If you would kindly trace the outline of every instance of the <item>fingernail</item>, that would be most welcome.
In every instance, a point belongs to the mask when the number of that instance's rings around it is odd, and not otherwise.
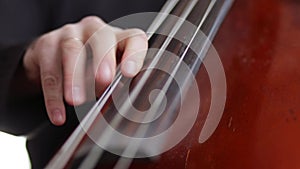
[[[63,123],[63,119],[64,121],[62,113],[59,109],[55,109],[52,113],[52,118],[54,122],[59,123]]]
[[[73,100],[75,103],[76,104],[81,104],[83,101],[83,95],[81,91],[80,87],[73,87],[72,91],[73,95]]]
[[[137,72],[137,66],[135,62],[131,61],[127,61],[123,66],[124,66],[124,71],[125,71],[127,76],[134,76]]]

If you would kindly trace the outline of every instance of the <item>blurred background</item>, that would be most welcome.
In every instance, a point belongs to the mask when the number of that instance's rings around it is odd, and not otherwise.
[[[0,132],[0,168],[3,169],[30,169],[31,167],[29,160],[28,154],[25,146],[26,140],[26,138],[22,137],[18,137],[2,132]]]

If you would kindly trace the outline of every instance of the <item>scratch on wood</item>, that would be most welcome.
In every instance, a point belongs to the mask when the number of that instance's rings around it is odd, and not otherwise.
[[[228,125],[228,127],[229,129],[232,125],[232,119],[234,118],[230,117]]]
[[[190,148],[187,152],[186,158],[185,161],[185,169],[187,168],[188,159],[190,154],[191,149]]]

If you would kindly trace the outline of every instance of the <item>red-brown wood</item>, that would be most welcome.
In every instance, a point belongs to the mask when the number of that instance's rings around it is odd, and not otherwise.
[[[210,139],[202,144],[198,143],[198,139],[203,122],[206,117],[202,114],[208,111],[210,98],[210,87],[205,70],[203,66],[197,76],[201,92],[201,104],[199,117],[191,132],[178,146],[163,154],[157,162],[134,162],[131,168],[157,168],[220,169],[252,169],[256,168],[263,169],[295,169],[300,168],[300,125],[299,121],[300,103],[300,1],[296,0],[236,0],[233,6],[220,29],[214,41],[215,46],[223,63],[227,80],[227,99],[224,114],[218,127]]]

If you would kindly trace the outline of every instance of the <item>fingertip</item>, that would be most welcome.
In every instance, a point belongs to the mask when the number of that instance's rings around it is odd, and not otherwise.
[[[65,112],[59,109],[55,109],[51,112],[51,116],[50,119],[53,124],[57,126],[60,126],[64,124],[66,119],[65,114]]]
[[[98,83],[100,85],[106,86],[110,84],[112,82],[114,75],[113,70],[109,64],[105,62],[102,62],[97,72],[96,73],[96,83]]]
[[[83,90],[81,90],[83,89],[77,86],[76,86],[72,88],[72,99],[73,105],[79,105],[84,103],[85,99],[85,95]]]
[[[122,64],[121,70],[124,76],[129,77],[133,77],[137,74],[139,70],[136,62],[129,60],[130,61],[126,61],[123,63]]]

